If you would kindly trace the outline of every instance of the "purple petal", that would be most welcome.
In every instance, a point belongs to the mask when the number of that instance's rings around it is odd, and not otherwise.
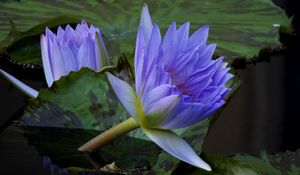
[[[135,74],[136,78],[135,82],[136,88],[136,93],[139,94],[140,92],[140,88],[142,80],[143,72],[144,53],[144,46],[145,48],[144,37],[143,30],[140,28],[137,35],[135,51],[134,63],[135,69]]]
[[[64,37],[64,41],[67,41],[71,39],[72,38],[76,38],[75,32],[73,28],[69,25],[67,25],[65,30]]]
[[[61,52],[63,57],[64,63],[66,74],[67,74],[71,71],[76,71],[77,69],[77,65],[76,60],[71,50],[67,44],[68,43],[62,43],[61,48]]]
[[[205,107],[202,103],[181,103],[171,112],[159,126],[161,128],[168,129],[172,129],[183,128],[199,122],[206,118],[203,115],[206,111],[209,108]]]
[[[121,80],[109,73],[106,73],[109,81],[116,95],[123,105],[130,115],[132,117],[137,121],[138,121],[139,111],[142,109],[139,109],[140,105],[137,98],[135,93],[131,86],[129,85],[125,82]]]
[[[56,40],[53,40],[52,44],[52,50],[51,63],[53,76],[55,81],[59,79],[61,76],[66,75],[66,69],[65,71],[64,61],[62,55],[60,51],[61,49]]]
[[[196,63],[195,63],[197,66],[198,67],[204,66],[210,62],[208,61],[211,61],[213,54],[216,48],[216,44],[210,44],[209,46],[208,44],[204,50],[202,50],[202,54],[199,57]]]
[[[57,38],[56,36],[57,39],[58,44],[59,43],[63,40],[65,31],[59,26],[57,32]]]
[[[146,72],[147,72],[152,69],[155,64],[155,60],[157,56],[157,52],[158,53],[161,41],[161,36],[160,31],[157,25],[155,24],[152,31],[151,38],[150,38],[147,50],[146,58],[147,58],[145,62]]]
[[[177,39],[178,45],[176,49],[180,50],[180,51],[186,48],[187,46],[189,34],[189,28],[190,24],[191,23],[187,22],[179,28],[176,33],[177,37]]]
[[[149,12],[147,4],[144,4],[141,15],[140,24],[140,28],[142,28],[145,40],[145,43],[148,43],[149,39],[151,35],[153,26],[151,18]]]
[[[38,91],[37,91],[32,88],[28,86],[11,75],[4,71],[5,70],[0,69],[0,74],[1,74],[7,79],[15,86],[20,90],[27,95],[32,98],[36,98],[38,95]]]
[[[109,59],[107,51],[100,32],[98,29],[96,33],[95,32],[95,37],[96,37],[94,42],[95,48],[95,56],[96,70],[98,71],[103,67],[107,65],[109,65]]]
[[[166,69],[168,72],[171,68],[172,70],[172,65],[176,54],[176,50],[178,42],[176,40],[176,24],[174,21],[167,31],[162,43],[163,58],[166,63]]]
[[[78,56],[79,46],[78,47],[75,41],[70,41],[69,43],[68,41],[68,46],[70,49],[75,58],[75,61],[77,66],[76,70],[79,70],[78,60]]]
[[[176,87],[168,84],[164,84],[164,85],[157,86],[147,93],[143,99],[143,105],[145,109],[148,109],[150,105],[151,105],[158,100],[162,98],[171,94],[173,88],[175,88]]]
[[[95,39],[95,34],[100,31],[91,24],[89,29],[89,33],[90,33],[93,39]]]
[[[218,103],[213,104],[213,105],[202,115],[207,118],[208,117],[211,115],[225,103],[223,100]]]
[[[222,84],[226,84],[228,81],[229,80],[235,76],[229,73],[227,73],[219,83],[219,85]]]
[[[156,64],[152,69],[149,70],[147,77],[143,77],[142,79],[141,86],[142,84],[141,89],[139,96],[139,97],[143,97],[148,91],[154,88],[157,84],[158,78],[157,80],[159,72],[158,67]]]
[[[196,45],[185,50],[184,52],[181,56],[177,58],[179,60],[173,63],[172,75],[173,74],[177,76],[175,77],[181,79],[185,77],[194,72],[197,67],[196,67],[195,63],[200,54],[199,53],[198,51],[202,48],[204,47],[203,43],[198,44],[200,45]]]
[[[142,129],[147,136],[159,146],[164,150],[175,157],[181,160],[197,167],[200,168],[204,169],[208,171],[211,171],[211,167],[198,156],[188,143],[171,131],[166,130],[150,129],[142,128]]]
[[[95,47],[94,43],[90,38],[86,38],[80,47],[78,53],[78,68],[85,67],[92,68],[90,69],[96,70],[95,53]]]
[[[53,83],[54,79],[52,71],[50,58],[48,50],[49,47],[48,46],[47,38],[42,33],[40,40],[42,56],[43,67],[46,80],[48,87],[51,87],[52,83]]]
[[[207,40],[209,31],[209,26],[207,25],[205,26],[204,26],[199,29],[193,33],[191,37],[190,37],[188,42],[189,46],[197,45],[199,42],[203,42],[205,44]]]
[[[186,80],[186,82],[181,84],[178,84],[178,88],[183,92],[181,93],[187,94],[193,96],[195,96],[202,92],[205,89],[211,84],[213,80],[211,79],[212,75],[213,74],[208,73],[208,74],[203,75],[192,78],[190,80]]]
[[[51,163],[52,163],[50,158],[46,156],[43,156],[43,168],[45,168],[45,169],[49,167],[50,165],[51,167]]]
[[[170,112],[178,103],[180,100],[180,96],[178,95],[170,95],[160,99],[153,103],[153,105],[149,106],[149,109],[145,108],[146,121],[149,127],[156,127]]]
[[[232,74],[227,74],[227,72],[231,69],[229,68],[224,68],[220,70],[215,73],[213,77],[212,77],[214,81],[213,81],[212,85],[215,86],[220,84],[221,80],[225,77],[229,75],[230,75]]]
[[[54,37],[56,37],[54,33],[50,30],[48,29],[50,28],[46,27],[46,36],[47,38],[51,38],[53,41]]]

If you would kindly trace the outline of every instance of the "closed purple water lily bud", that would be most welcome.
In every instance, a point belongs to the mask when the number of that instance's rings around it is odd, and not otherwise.
[[[67,25],[64,31],[61,27],[59,27],[56,34],[52,33],[47,27],[46,31],[46,35],[41,35],[41,45],[43,65],[47,83],[49,87],[52,85],[53,81],[58,80],[61,76],[65,76],[71,71],[77,71],[83,67],[87,67],[96,71],[100,71],[101,68],[108,62],[107,58],[108,58],[106,49],[101,36],[100,30],[92,25],[89,27],[84,20],[76,26],[75,31],[70,25]]]
[[[98,71],[109,63],[108,59],[108,55],[101,35],[100,30],[92,25],[88,26],[85,21],[80,22],[82,23],[76,26],[75,30],[68,24],[65,29],[58,27],[57,34],[55,34],[47,28],[45,34],[46,35],[42,34],[40,39],[42,58],[44,72],[46,79],[48,87],[52,85],[54,81],[58,80],[61,76],[65,76],[72,71],[77,71],[84,67],[85,67]],[[15,78],[6,72],[0,69],[0,73],[10,81],[17,87],[26,94],[31,97],[34,98],[38,96],[38,92]]]
[[[205,119],[224,104],[224,98],[230,90],[225,83],[234,76],[227,72],[231,69],[225,66],[228,64],[223,61],[223,57],[213,60],[212,58],[216,45],[212,44],[207,45],[206,43],[208,36],[209,27],[205,26],[199,29],[189,36],[189,22],[185,23],[181,27],[177,28],[175,22],[170,26],[163,38],[161,38],[160,30],[156,24],[152,24],[147,5],[144,5],[142,12],[139,30],[137,35],[134,61],[135,69],[135,90],[128,85],[127,83],[108,73],[108,78],[116,94],[125,108],[136,121],[147,136],[163,149],[172,155],[190,164],[209,171],[211,170],[210,166],[202,160],[186,142],[171,130],[190,126]]]

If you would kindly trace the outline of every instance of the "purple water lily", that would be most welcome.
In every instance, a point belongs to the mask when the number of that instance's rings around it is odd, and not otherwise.
[[[223,60],[223,56],[213,61],[212,56],[217,44],[212,44],[206,45],[208,35],[209,27],[205,26],[199,29],[189,37],[189,21],[177,29],[175,22],[171,25],[162,40],[158,26],[152,23],[147,6],[145,5],[142,11],[140,25],[137,36],[134,61],[135,69],[135,90],[126,83],[109,73],[107,74],[111,85],[123,105],[145,134],[160,147],[172,155],[190,164],[206,170],[211,170],[210,166],[202,160],[186,142],[170,129],[184,128],[199,122],[205,119],[224,104],[224,98],[230,90],[225,83],[234,76],[228,72],[230,68],[226,67],[228,65]]]
[[[65,30],[58,26],[57,34],[55,34],[46,27],[46,35],[42,34],[40,41],[41,45],[42,59],[44,71],[48,87],[52,85],[54,81],[58,80],[62,76],[66,75],[72,71],[77,71],[83,67],[87,67],[96,71],[100,71],[102,67],[108,64],[108,57],[106,49],[101,36],[100,30],[92,25],[88,26],[85,21],[82,21],[80,25],[79,23],[74,30],[71,26],[67,25]],[[1,73],[16,86],[29,96],[34,98],[38,95],[37,91],[26,85],[9,74],[4,71],[0,69],[0,73]]]
[[[77,25],[75,30],[68,25],[64,31],[60,26],[57,31],[57,35],[53,34],[47,27],[46,31],[46,35],[41,35],[41,45],[43,65],[47,82],[49,87],[52,85],[53,81],[58,80],[61,76],[65,76],[71,71],[77,71],[83,67],[87,67],[96,71],[99,71],[107,62],[107,54],[99,29],[91,25],[89,28],[85,21],[83,21]],[[97,40],[101,42],[98,44]],[[101,54],[100,50],[103,52]]]

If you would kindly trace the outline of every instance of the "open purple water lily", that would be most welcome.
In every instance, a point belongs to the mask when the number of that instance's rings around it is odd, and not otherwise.
[[[61,27],[58,27],[57,34],[52,33],[47,27],[46,30],[46,35],[42,34],[40,40],[44,72],[46,79],[48,87],[52,85],[54,81],[58,80],[62,76],[66,76],[69,72],[74,71],[78,71],[83,67],[87,67],[96,71],[100,71],[102,67],[108,64],[108,58],[106,49],[101,36],[100,30],[92,25],[88,26],[85,21],[82,21],[80,25],[79,23],[74,30],[71,26],[67,25],[64,31]],[[0,69],[0,73],[1,73],[16,86],[25,93],[31,97],[34,98],[38,96],[38,92],[15,78],[6,72]]]
[[[205,119],[224,104],[224,98],[230,89],[225,86],[226,82],[234,76],[228,72],[230,68],[226,67],[227,63],[223,62],[223,57],[213,60],[212,58],[216,45],[212,44],[206,45],[209,27],[205,26],[197,30],[194,34],[189,37],[189,21],[177,29],[175,21],[168,29],[163,39],[161,39],[160,30],[156,24],[152,24],[147,5],[144,5],[142,12],[139,30],[137,36],[134,61],[135,69],[135,90],[128,84],[109,73],[107,73],[110,83],[121,102],[131,116],[139,125],[145,134],[160,147],[175,157],[195,166],[210,171],[210,166],[202,160],[186,142],[172,131],[171,129],[183,128],[199,122]]]

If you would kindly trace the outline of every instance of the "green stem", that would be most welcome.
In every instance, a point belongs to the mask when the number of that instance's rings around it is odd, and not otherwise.
[[[130,118],[104,132],[97,136],[80,147],[77,149],[80,151],[89,152],[98,149],[104,145],[125,134],[139,127],[138,123],[132,118]]]

